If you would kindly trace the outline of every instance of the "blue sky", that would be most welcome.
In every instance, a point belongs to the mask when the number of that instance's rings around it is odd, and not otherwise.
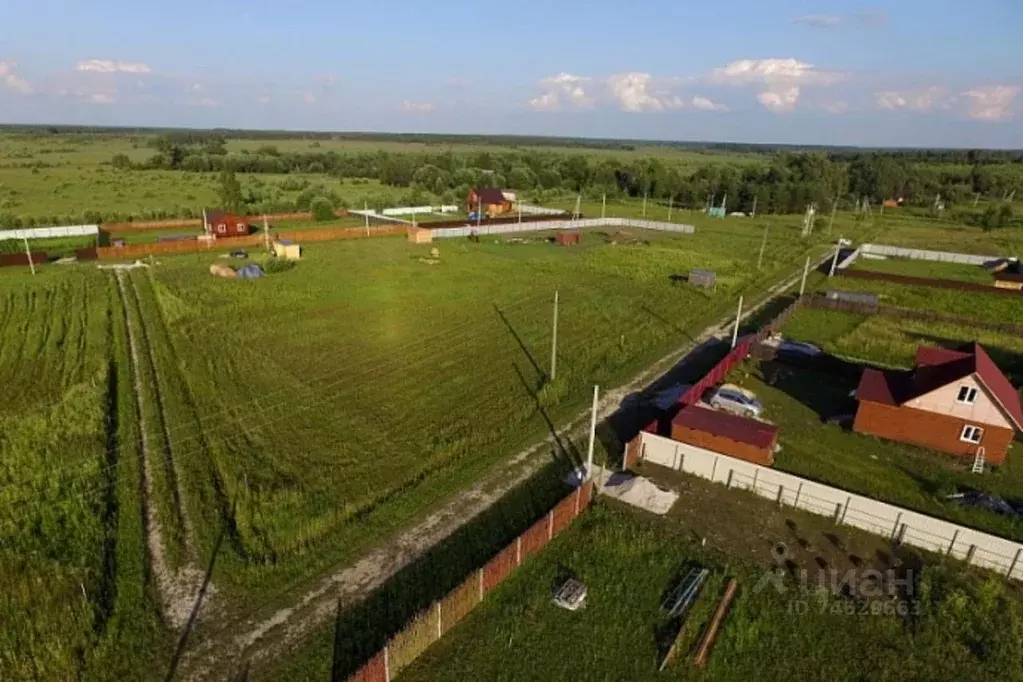
[[[1018,0],[904,0],[888,3],[722,0],[710,3],[673,0],[526,0],[502,6],[457,0],[438,3],[385,0],[366,2],[195,0],[132,2],[121,0],[0,0],[0,122],[527,134],[790,143],[1023,148],[1023,3]]]

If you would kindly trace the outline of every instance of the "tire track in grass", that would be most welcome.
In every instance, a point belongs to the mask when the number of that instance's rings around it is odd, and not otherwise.
[[[153,454],[145,415],[139,345],[141,332],[136,328],[131,309],[132,304],[124,283],[124,273],[118,269],[115,275],[121,300],[126,312],[126,323],[130,366],[135,398],[135,412],[139,427],[139,447],[141,459],[141,488],[144,529],[152,573],[160,600],[164,617],[175,629],[181,630],[188,624],[198,600],[205,594],[207,602],[213,593],[213,585],[204,586],[205,572],[193,565],[185,564],[175,572],[168,564],[164,534],[153,499],[155,498],[152,463]]]

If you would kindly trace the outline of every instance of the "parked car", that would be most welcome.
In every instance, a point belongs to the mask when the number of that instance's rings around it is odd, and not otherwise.
[[[801,355],[807,357],[817,357],[823,354],[824,350],[812,344],[790,340],[781,340],[777,346],[778,353],[787,353],[795,355]]]
[[[748,417],[761,417],[764,410],[763,406],[754,398],[742,391],[731,387],[721,387],[714,391],[708,402],[714,408]]]

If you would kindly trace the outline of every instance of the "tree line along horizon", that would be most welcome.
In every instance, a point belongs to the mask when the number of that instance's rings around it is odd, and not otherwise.
[[[297,210],[310,211],[322,219],[333,218],[333,210],[366,203],[370,208],[431,203],[462,204],[471,187],[490,186],[523,192],[529,200],[540,204],[581,193],[586,199],[647,199],[689,209],[702,209],[727,197],[727,211],[785,214],[802,213],[811,202],[821,210],[830,210],[836,202],[845,211],[864,199],[876,207],[884,200],[899,199],[905,206],[930,209],[938,198],[953,220],[990,229],[1020,224],[1007,200],[1023,182],[1023,154],[982,150],[780,150],[751,160],[709,155],[703,165],[654,156],[635,158],[586,154],[567,147],[564,151],[524,147],[507,150],[482,147],[477,151],[322,151],[314,139],[310,151],[280,151],[270,140],[258,147],[229,153],[226,135],[201,131],[182,131],[146,138],[143,144],[154,151],[146,160],[134,161],[125,153],[116,154],[108,164],[121,172],[172,171],[218,175],[214,186],[223,209],[252,214]],[[78,217],[86,223],[199,216],[202,207],[158,207],[135,214],[86,210]],[[40,224],[47,221],[0,211],[0,224],[14,226]],[[360,191],[358,201],[344,197],[344,184],[356,186],[376,181],[388,189]],[[235,174],[295,175],[282,180],[238,182]],[[986,203],[979,211],[973,207],[981,197]],[[307,176],[326,175],[321,182]],[[285,197],[280,190],[298,194]]]

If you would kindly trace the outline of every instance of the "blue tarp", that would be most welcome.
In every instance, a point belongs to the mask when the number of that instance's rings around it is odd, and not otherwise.
[[[242,267],[237,270],[237,277],[240,278],[253,279],[261,277],[265,274],[258,264],[251,263]]]

